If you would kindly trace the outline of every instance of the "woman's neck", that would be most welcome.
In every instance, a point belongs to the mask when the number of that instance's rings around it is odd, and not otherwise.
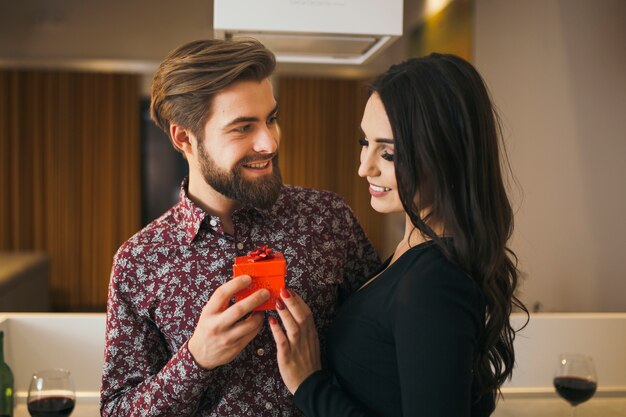
[[[408,214],[405,214],[405,231],[403,239],[399,243],[396,251],[397,253],[400,249],[403,253],[410,248],[413,247],[432,239],[431,238],[422,234],[412,223]],[[445,235],[445,228],[439,222],[429,222],[428,225],[437,236],[441,237]]]

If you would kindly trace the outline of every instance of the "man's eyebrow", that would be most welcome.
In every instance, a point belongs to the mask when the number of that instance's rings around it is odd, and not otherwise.
[[[238,117],[232,120],[224,126],[224,129],[226,129],[240,123],[244,123],[257,122],[259,121],[259,119],[255,117],[251,117],[241,116],[243,117]],[[278,112],[279,104],[277,103],[273,110],[268,114],[268,118]]]
[[[388,138],[375,138],[374,141],[378,143],[394,144],[396,142],[392,139]],[[365,137],[368,135],[366,135],[361,127],[359,127],[359,129],[364,138]]]

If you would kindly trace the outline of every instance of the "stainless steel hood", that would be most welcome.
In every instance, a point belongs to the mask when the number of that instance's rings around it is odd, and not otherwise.
[[[216,38],[255,37],[275,53],[279,62],[334,64],[362,64],[368,60],[402,35],[403,7],[403,0],[214,0],[214,30]]]

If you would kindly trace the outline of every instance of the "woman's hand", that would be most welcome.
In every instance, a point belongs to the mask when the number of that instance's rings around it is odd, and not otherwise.
[[[302,382],[310,375],[321,368],[319,341],[313,317],[310,309],[299,296],[290,290],[283,288],[281,292],[281,300],[277,300],[276,307],[284,328],[284,332],[273,316],[268,319],[277,347],[277,357],[280,374],[289,391],[294,394]]]

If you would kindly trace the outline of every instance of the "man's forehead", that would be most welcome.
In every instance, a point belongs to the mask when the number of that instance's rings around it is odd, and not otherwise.
[[[211,109],[212,116],[221,119],[231,119],[239,117],[250,117],[265,118],[276,106],[276,101],[273,95],[272,86],[268,79],[260,81],[241,81],[216,94],[212,100]]]

